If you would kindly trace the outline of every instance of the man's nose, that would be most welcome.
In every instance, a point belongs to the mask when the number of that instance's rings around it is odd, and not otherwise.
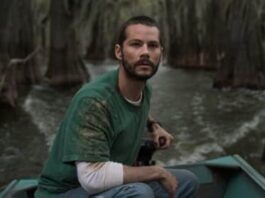
[[[142,47],[141,52],[141,56],[148,56],[149,58],[149,49],[147,44],[144,44]]]

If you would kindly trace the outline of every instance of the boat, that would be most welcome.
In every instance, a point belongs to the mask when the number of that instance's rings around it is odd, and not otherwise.
[[[182,168],[187,169],[191,171],[196,174],[199,179],[200,183],[200,187],[198,195],[199,198],[265,198],[265,178],[259,173],[249,164],[242,158],[238,155],[233,155],[225,156],[209,160],[202,161],[197,163],[180,165],[172,166],[168,166],[168,168]],[[14,180],[6,186],[0,189],[0,198],[30,198],[34,197],[34,192],[37,186],[37,178],[25,178],[23,179],[18,179]]]
[[[198,197],[205,198],[265,198],[265,177],[258,172],[240,156],[235,154],[235,155],[226,156],[217,158],[216,159],[208,160],[194,164],[186,165],[173,166],[172,168],[182,168],[187,169],[191,171],[196,174],[199,179],[200,183],[200,187]]]

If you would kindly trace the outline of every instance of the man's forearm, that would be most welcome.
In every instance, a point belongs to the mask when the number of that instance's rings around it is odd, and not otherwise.
[[[124,172],[124,184],[128,183],[137,182],[142,182],[158,180],[162,179],[165,175],[165,169],[161,168],[163,167],[155,166],[138,166],[140,167],[126,166],[124,164],[123,168]]]
[[[164,187],[169,194],[170,197],[175,197],[175,192],[178,185],[178,183],[176,177],[174,176],[165,169],[163,167],[155,166],[145,166],[135,167],[123,166],[124,174],[123,173],[124,179],[124,184],[128,183],[139,182],[157,181],[158,182]]]
[[[176,187],[176,178],[172,175],[165,169],[159,166],[142,166],[136,167],[123,165],[119,163],[111,162],[92,163],[86,162],[76,162],[78,177],[78,179],[82,187],[90,194],[94,194],[111,188],[117,186],[124,184],[138,182],[158,181],[161,185],[165,187],[165,189],[169,192],[173,191]]]

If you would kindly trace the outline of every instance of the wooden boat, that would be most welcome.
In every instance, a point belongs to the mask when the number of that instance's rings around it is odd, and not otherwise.
[[[265,178],[260,174],[244,160],[238,155],[234,155],[232,156],[226,156],[193,164],[170,166],[170,168],[182,168],[187,169],[195,173],[198,177],[201,184],[198,197],[205,198],[265,198]],[[33,178],[34,179],[17,179],[13,181],[5,187],[1,188],[0,193],[0,198],[28,198],[32,198],[37,185],[37,179]]]

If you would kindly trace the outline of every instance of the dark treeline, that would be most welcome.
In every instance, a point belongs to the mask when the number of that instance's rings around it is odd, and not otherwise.
[[[52,0],[2,0],[0,10],[0,91],[1,101],[7,101],[14,106],[18,95],[17,91],[19,86],[23,84],[29,85],[37,83],[43,83],[53,86],[69,86],[83,83],[89,80],[89,75],[85,67],[84,60],[103,61],[107,59],[113,59],[113,46],[118,29],[121,23],[128,18],[135,15],[147,15],[155,18],[161,25],[167,53],[166,58],[168,65],[178,68],[212,69],[216,70],[216,76],[213,82],[213,86],[218,88],[227,87],[237,88],[242,87],[254,89],[265,89],[265,63],[264,56],[265,44],[265,2],[261,0],[170,0]]]

